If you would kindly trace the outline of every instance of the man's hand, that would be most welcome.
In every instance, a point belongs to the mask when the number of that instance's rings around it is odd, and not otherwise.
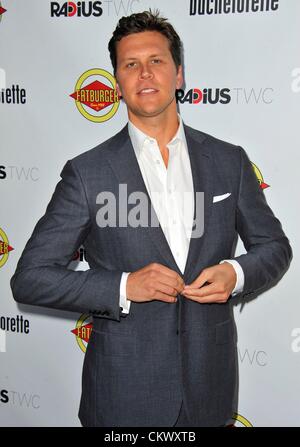
[[[176,296],[181,293],[184,287],[183,279],[174,271],[163,265],[158,263],[152,263],[128,275],[126,287],[127,299],[136,302],[143,302],[155,300],[165,301],[163,302],[173,303],[177,301]]]
[[[204,269],[198,277],[191,284],[186,286],[181,293],[183,295],[187,298],[202,303],[226,303],[236,284],[236,273],[234,268],[230,263],[224,262],[224,263]]]

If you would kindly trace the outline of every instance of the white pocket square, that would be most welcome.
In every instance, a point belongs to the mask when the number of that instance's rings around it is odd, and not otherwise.
[[[230,193],[224,193],[226,194],[214,196],[213,199],[213,203],[215,203],[223,200],[227,198],[232,194]]]

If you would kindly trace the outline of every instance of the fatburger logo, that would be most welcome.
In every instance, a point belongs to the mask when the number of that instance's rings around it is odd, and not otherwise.
[[[0,22],[2,18],[2,16],[7,10],[6,9],[2,7],[1,2],[0,3]]]
[[[261,188],[264,189],[269,188],[267,187],[271,186],[264,182],[264,179],[262,174],[258,167],[252,161],[252,166],[256,175]]]
[[[78,80],[75,86],[75,92],[69,95],[75,100],[76,106],[80,113],[87,119],[93,122],[98,123],[105,122],[114,116],[119,107],[120,99],[116,90],[116,81],[113,75],[102,69],[94,68],[83,73]]]
[[[76,324],[76,328],[71,331],[76,337],[77,344],[84,353],[86,352],[86,348],[89,341],[92,330],[93,325],[89,318],[91,318],[89,314],[83,314],[78,320]]]
[[[9,243],[7,236],[4,231],[0,228],[0,268],[4,266],[4,265],[7,261],[9,256],[9,252],[13,250],[13,247],[10,246]]]

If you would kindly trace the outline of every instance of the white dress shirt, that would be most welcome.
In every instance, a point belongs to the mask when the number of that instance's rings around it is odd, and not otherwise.
[[[167,145],[169,152],[168,166],[166,167],[156,140],[146,135],[129,121],[128,126],[129,134],[145,185],[158,219],[177,265],[183,274],[187,259],[193,222],[194,202],[194,194],[192,173],[183,124],[179,114],[179,127],[174,137]],[[126,288],[127,278],[130,272],[124,272],[121,277],[120,288],[120,306],[124,313],[129,313],[130,303],[126,296]],[[234,260],[225,260],[232,264],[236,271],[237,279],[235,287],[232,294],[236,294],[242,291],[244,283],[244,273],[239,263]]]

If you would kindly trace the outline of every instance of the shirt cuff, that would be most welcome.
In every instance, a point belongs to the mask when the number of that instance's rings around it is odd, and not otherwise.
[[[130,272],[123,272],[122,275],[120,283],[120,291],[119,304],[122,309],[122,313],[129,314],[130,307],[131,301],[129,300],[127,300],[126,291],[127,279]]]
[[[231,294],[233,296],[234,296],[242,292],[244,287],[244,273],[242,268],[238,261],[234,260],[231,259],[231,260],[226,259],[226,260],[221,261],[220,264],[226,262],[231,264],[235,270],[236,274],[237,277],[235,286]]]

